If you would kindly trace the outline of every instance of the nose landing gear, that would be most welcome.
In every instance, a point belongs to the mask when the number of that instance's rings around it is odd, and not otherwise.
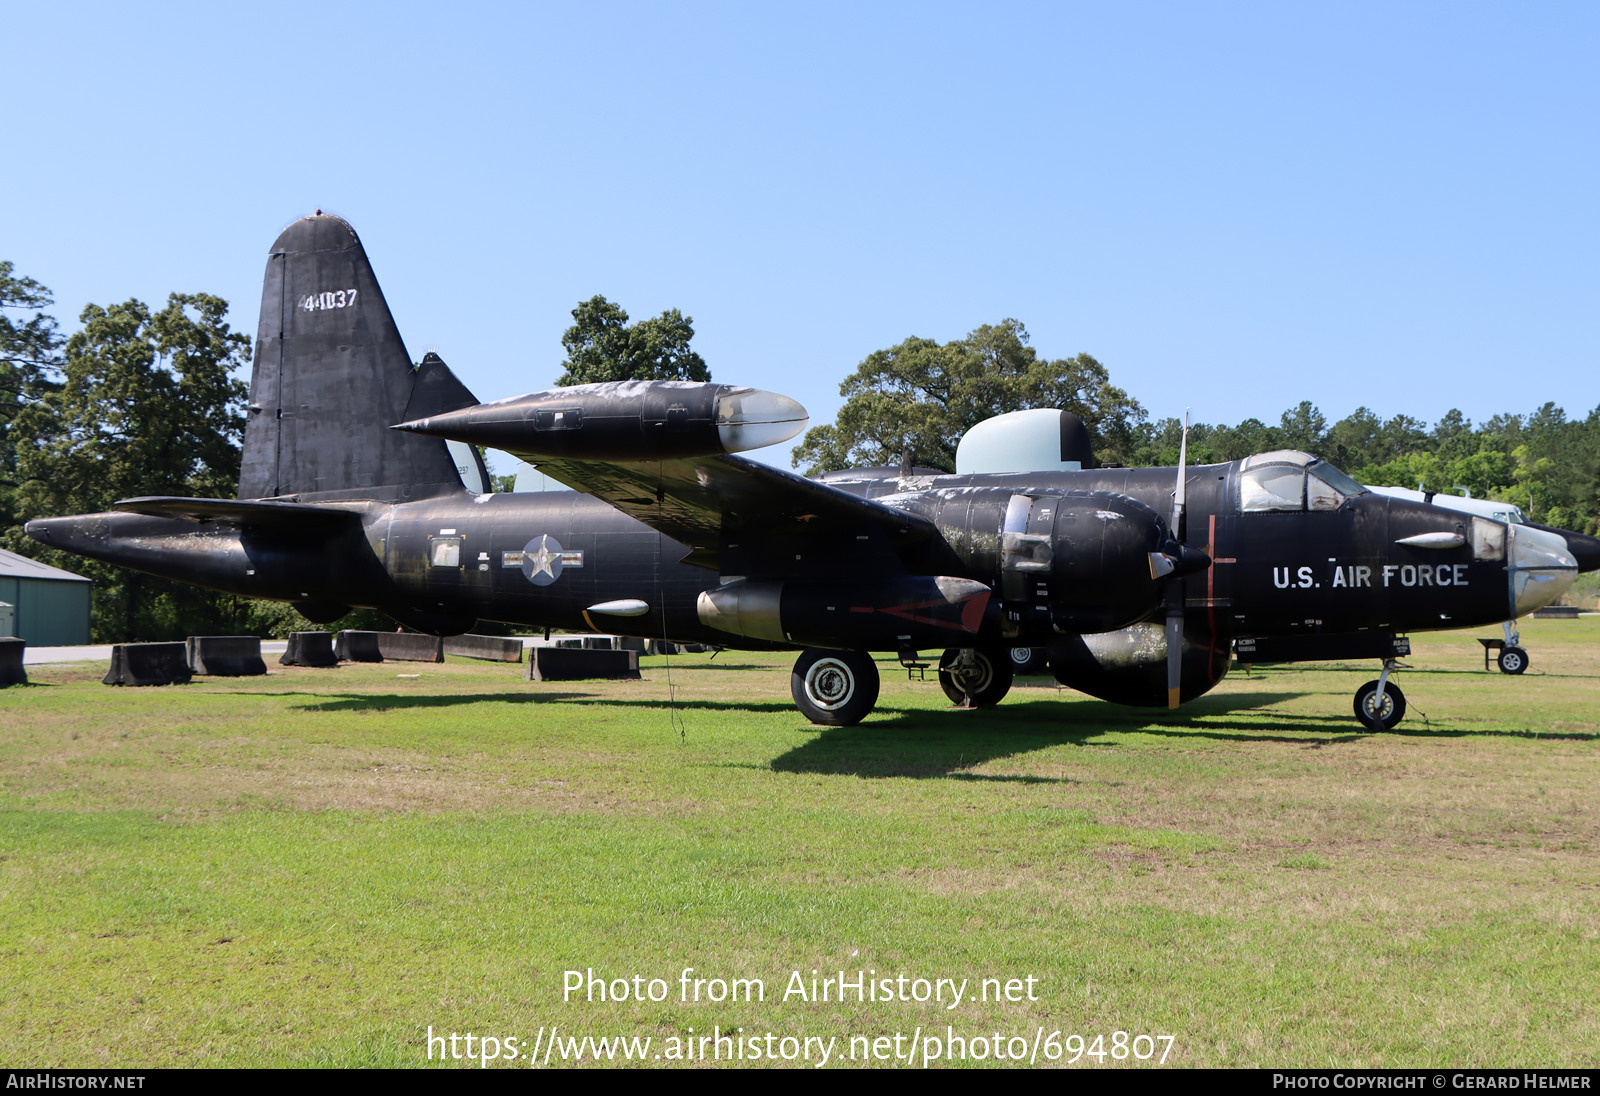
[[[1400,722],[1406,712],[1406,701],[1402,691],[1389,681],[1391,673],[1400,666],[1396,659],[1385,659],[1379,679],[1365,683],[1357,690],[1354,700],[1354,712],[1358,720],[1365,726],[1374,731],[1390,731]]]
[[[1498,667],[1502,673],[1513,675],[1520,675],[1527,669],[1529,662],[1528,656],[1525,650],[1516,646],[1509,646],[1502,649],[1497,658]]]

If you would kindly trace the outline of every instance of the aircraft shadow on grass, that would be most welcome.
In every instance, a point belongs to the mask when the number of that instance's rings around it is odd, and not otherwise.
[[[1248,681],[1269,681],[1281,675],[1324,674],[1344,674],[1359,673],[1371,667],[1349,665],[1301,663],[1279,667],[1257,665],[1247,674],[1240,670],[1233,672],[1236,676]],[[1494,669],[1485,670],[1480,661],[1477,666],[1464,668],[1436,668],[1405,665],[1403,672],[1407,678],[1415,676],[1434,677],[1468,676],[1497,680],[1507,676]],[[1541,676],[1593,680],[1599,675],[1588,673],[1544,670],[1535,665],[1529,667],[1524,674],[1515,676],[1530,677]]]
[[[1063,706],[1052,700],[1015,700],[999,708],[958,713],[880,707],[874,719],[852,728],[824,729],[809,741],[772,761],[774,771],[845,774],[867,777],[916,777],[1034,783],[1079,783],[1069,778],[985,775],[968,771],[974,766],[1060,744],[1113,750],[1119,744],[1102,740],[1104,735],[1121,732],[1179,738],[1281,743],[1316,747],[1365,738],[1364,732],[1350,730],[1350,720],[1325,716],[1261,712],[1256,721],[1216,718],[1234,711],[1249,711],[1292,698],[1296,694],[1258,693],[1203,698],[1175,715],[1146,713],[1108,704],[1088,703],[1073,707],[1071,718],[1063,718]],[[1324,737],[1330,729],[1348,732],[1311,740],[1271,733],[1275,731],[1315,732]]]
[[[448,708],[479,703],[535,704],[546,701],[586,700],[590,694],[573,692],[549,693],[403,694],[350,694],[330,697],[325,694],[302,692],[252,692],[239,695],[304,697],[304,701],[294,705],[297,710],[326,712],[367,710],[380,711],[419,708]]]
[[[1314,749],[1367,739],[1373,733],[1353,727],[1353,717],[1269,710],[1303,693],[1264,691],[1208,695],[1175,712],[1154,712],[1087,700],[1066,708],[1054,698],[1017,696],[998,708],[960,712],[881,706],[869,721],[847,728],[803,728],[814,736],[763,766],[774,771],[856,775],[866,777],[911,777],[1034,783],[1075,783],[1067,778],[975,774],[971,767],[1057,745],[1118,748],[1103,736],[1121,732],[1192,741],[1205,740],[1296,745]],[[246,695],[302,697],[297,710],[316,712],[446,709],[481,703],[533,704],[567,702],[667,712],[717,712],[792,713],[794,708],[783,700],[753,701],[603,697],[592,693],[565,690],[428,695],[406,694],[360,694],[332,697],[315,693],[240,693]],[[1426,725],[1401,727],[1385,733],[1413,738],[1508,737],[1580,740],[1600,740],[1600,732],[1545,733],[1521,729],[1437,728]]]

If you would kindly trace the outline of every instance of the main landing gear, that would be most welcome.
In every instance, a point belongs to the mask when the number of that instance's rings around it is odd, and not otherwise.
[[[1354,700],[1354,711],[1357,718],[1363,725],[1374,731],[1390,731],[1399,723],[1405,714],[1406,702],[1402,691],[1389,680],[1391,674],[1399,665],[1398,661],[1392,658],[1385,660],[1379,679],[1365,683],[1357,690]]]
[[[791,672],[791,693],[797,707],[810,722],[824,726],[853,726],[871,713],[879,695],[880,680],[877,666],[869,652],[813,648],[802,651]],[[941,687],[952,702],[962,708],[993,707],[1008,693],[1014,678],[1013,664],[1008,652],[958,648],[947,649],[939,660],[938,676]],[[926,667],[925,662],[911,668]]]
[[[1009,691],[1014,677],[1013,661],[1009,653],[997,654],[972,648],[952,648],[945,651],[939,662],[938,677],[943,691],[956,706],[963,708],[991,707],[997,704]]]
[[[811,723],[826,726],[854,726],[871,712],[878,697],[880,681],[876,664],[868,652],[810,648],[802,652],[791,673],[791,694],[797,706]]]

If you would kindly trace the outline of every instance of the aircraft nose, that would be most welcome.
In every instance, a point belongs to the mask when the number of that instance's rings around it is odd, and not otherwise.
[[[1521,525],[1511,525],[1506,528],[1511,542],[1507,556],[1510,601],[1513,618],[1521,616],[1552,603],[1573,585],[1579,570],[1578,562],[1569,550],[1566,539],[1553,532]]]
[[[1570,552],[1575,558],[1578,564],[1579,571],[1584,573],[1600,570],[1600,538],[1576,532],[1563,531],[1562,535]]]

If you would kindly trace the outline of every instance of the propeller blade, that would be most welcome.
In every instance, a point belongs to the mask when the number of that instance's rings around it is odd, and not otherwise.
[[[1180,706],[1182,657],[1181,645],[1183,625],[1183,608],[1181,593],[1175,602],[1169,602],[1166,624],[1168,709],[1176,709]]]
[[[1181,542],[1183,535],[1182,522],[1184,515],[1186,496],[1186,458],[1187,438],[1190,422],[1190,409],[1186,408],[1183,432],[1180,444],[1180,461],[1178,469],[1171,526],[1172,535]]]
[[[1176,569],[1176,563],[1170,555],[1162,552],[1151,552],[1148,556],[1151,576],[1152,580],[1158,580],[1172,574]]]
[[[1184,521],[1186,500],[1186,464],[1187,438],[1190,422],[1190,409],[1186,408],[1170,529],[1180,551],[1180,560],[1172,562],[1173,577],[1168,581],[1165,594],[1166,607],[1167,685],[1169,711],[1180,705],[1182,660],[1181,644],[1184,620],[1185,585],[1182,576],[1210,564],[1210,558],[1183,544]],[[1195,557],[1205,560],[1202,565]]]

